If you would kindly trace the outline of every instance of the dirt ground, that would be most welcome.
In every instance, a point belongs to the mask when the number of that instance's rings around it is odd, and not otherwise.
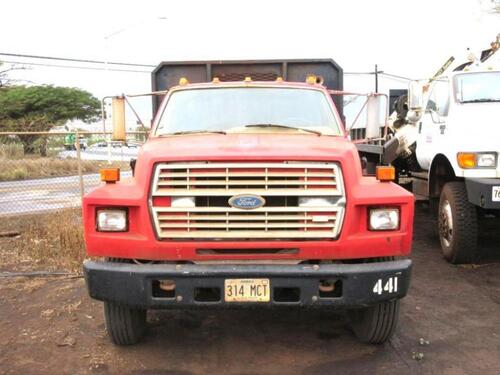
[[[181,311],[155,312],[149,315],[150,325],[149,333],[142,344],[132,347],[115,347],[107,340],[101,303],[89,299],[82,278],[24,278],[0,277],[0,374],[164,374],[175,375],[202,374],[405,374],[500,374],[500,236],[486,227],[482,249],[484,255],[480,265],[463,267],[449,265],[441,257],[437,240],[432,236],[437,223],[429,219],[425,206],[417,209],[413,256],[414,264],[413,279],[409,294],[403,301],[399,326],[391,342],[380,347],[360,344],[346,326],[344,314],[324,311],[268,310],[202,311],[191,312]],[[1,239],[0,272],[30,269],[29,259],[18,259],[14,262],[8,253],[8,239]]]

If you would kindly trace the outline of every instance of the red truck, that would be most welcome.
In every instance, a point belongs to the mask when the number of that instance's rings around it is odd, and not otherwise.
[[[140,149],[132,178],[119,181],[119,176],[105,177],[106,183],[87,194],[82,201],[87,254],[104,260],[87,260],[83,267],[90,296],[104,302],[106,327],[112,341],[119,345],[135,344],[145,334],[147,309],[245,307],[307,307],[338,308],[348,311],[352,328],[360,341],[376,344],[385,342],[394,332],[399,312],[399,300],[406,295],[410,280],[414,198],[410,193],[388,180],[391,168],[381,169],[378,177],[363,175],[362,163],[355,145],[349,140],[342,121],[342,97],[337,95],[342,88],[342,70],[333,60],[289,60],[285,61],[243,61],[163,63],[153,72],[153,91],[169,90],[155,105],[156,115],[148,141]]]

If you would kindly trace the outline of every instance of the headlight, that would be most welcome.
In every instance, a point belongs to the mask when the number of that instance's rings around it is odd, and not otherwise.
[[[461,152],[457,154],[457,159],[458,165],[462,168],[466,169],[481,168],[495,168],[497,164],[497,152],[487,152],[475,153],[465,152]]]
[[[378,209],[371,209],[369,212],[369,230],[394,230],[398,229],[399,225],[399,209],[395,208],[382,208]]]
[[[127,210],[123,209],[99,209],[97,212],[97,230],[104,232],[122,232],[128,230],[128,225]]]
[[[495,153],[480,153],[482,154],[477,154],[477,163],[478,167],[492,168],[496,168],[496,164],[497,154]]]
[[[299,202],[299,207],[317,207],[332,206],[335,204],[334,199],[333,197],[299,197],[298,204]]]

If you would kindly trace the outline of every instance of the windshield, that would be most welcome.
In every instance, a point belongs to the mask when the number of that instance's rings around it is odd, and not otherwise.
[[[329,135],[342,135],[341,131],[330,105],[324,93],[317,90],[292,88],[232,87],[182,90],[172,93],[162,115],[156,130],[156,135],[170,134],[183,132],[214,131],[259,131],[260,127],[267,127],[277,131],[295,131],[289,128],[302,128],[306,131],[314,131]],[[281,129],[271,125],[282,125]]]
[[[457,75],[455,78],[456,99],[462,103],[485,102],[491,102],[500,101],[500,72],[486,72],[482,73],[473,73]]]

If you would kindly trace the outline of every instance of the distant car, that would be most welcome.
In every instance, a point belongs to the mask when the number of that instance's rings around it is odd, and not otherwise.
[[[129,148],[137,148],[141,147],[142,144],[138,142],[131,141],[127,141],[125,145]]]
[[[104,148],[108,146],[108,143],[111,147],[116,148],[126,147],[129,148],[137,148],[141,147],[142,144],[138,142],[132,141],[123,142],[119,141],[113,141],[109,142],[104,141],[100,141],[100,142],[95,143],[90,146],[92,148]]]
[[[90,147],[95,148],[104,148],[108,146],[108,142],[110,146],[114,148],[118,148],[123,146],[126,145],[122,142],[116,141],[107,142],[105,141],[102,141],[95,143]]]

